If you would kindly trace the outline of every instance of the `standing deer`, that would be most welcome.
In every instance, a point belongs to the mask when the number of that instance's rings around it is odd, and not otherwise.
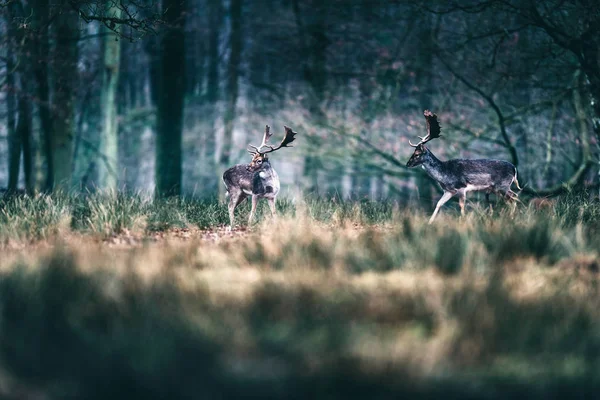
[[[424,144],[440,136],[441,129],[436,115],[425,109],[424,114],[427,124],[427,135],[421,138],[420,142],[416,144],[408,143],[416,149],[406,165],[410,168],[421,165],[428,175],[438,182],[444,192],[429,220],[430,225],[441,207],[455,195],[459,195],[459,203],[461,210],[461,215],[464,215],[464,209],[467,191],[485,191],[488,202],[490,193],[494,193],[511,202],[518,200],[517,194],[510,189],[513,181],[519,190],[522,190],[517,180],[517,171],[515,166],[509,162],[489,159],[456,159],[440,162]]]
[[[294,147],[288,145],[294,141],[296,132],[284,125],[285,135],[281,143],[276,147],[266,144],[271,137],[270,128],[267,124],[262,142],[259,146],[248,145],[253,149],[248,151],[252,157],[250,164],[239,164],[232,167],[225,171],[223,175],[223,180],[226,187],[229,198],[228,208],[230,223],[230,227],[234,227],[234,211],[237,206],[249,196],[251,196],[252,205],[248,222],[249,226],[252,222],[257,205],[259,199],[263,198],[267,199],[271,211],[274,217],[276,211],[275,206],[276,198],[280,189],[280,183],[278,175],[272,167],[268,158],[267,154],[278,150],[284,147]],[[266,150],[262,151],[263,148],[267,148]]]

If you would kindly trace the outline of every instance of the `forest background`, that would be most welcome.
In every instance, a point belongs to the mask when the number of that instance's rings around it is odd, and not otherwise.
[[[425,133],[423,110],[428,108],[440,115],[444,136],[430,146],[441,159],[494,157],[515,163],[526,193],[546,196],[585,186],[597,192],[599,179],[600,91],[600,10],[592,1],[515,1],[505,0],[446,2],[355,0],[250,0],[81,1],[7,0],[1,4],[0,117],[0,189],[51,192],[60,188],[81,190],[114,189],[211,198],[223,194],[222,171],[236,163],[249,162],[246,145],[259,142],[266,123],[282,135],[284,123],[300,133],[296,148],[277,153],[272,160],[282,179],[284,196],[292,197],[299,193],[357,199],[393,199],[404,203],[417,199],[427,208],[438,197],[434,183],[421,172],[403,167],[411,152],[407,141]]]

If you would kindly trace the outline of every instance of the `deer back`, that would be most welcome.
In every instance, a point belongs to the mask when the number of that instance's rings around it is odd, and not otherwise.
[[[280,187],[279,177],[268,161],[264,161],[260,168],[253,170],[248,168],[250,164],[239,164],[232,167],[225,171],[223,175],[223,180],[229,192],[240,190],[247,195],[256,195],[264,197],[276,196],[279,191]]]
[[[469,190],[478,190],[508,188],[515,177],[516,169],[513,164],[505,161],[488,159],[456,159],[445,161],[440,161],[430,153],[423,164],[424,168],[429,175],[437,181],[444,190],[453,191],[465,188]]]

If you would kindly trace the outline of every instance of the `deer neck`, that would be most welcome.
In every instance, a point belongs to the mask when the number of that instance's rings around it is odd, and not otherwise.
[[[428,175],[438,182],[444,179],[443,168],[443,162],[438,159],[428,150],[427,156],[425,160],[422,165],[423,169],[427,172]]]

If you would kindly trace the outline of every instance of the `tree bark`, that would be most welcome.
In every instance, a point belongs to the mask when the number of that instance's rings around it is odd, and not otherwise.
[[[304,77],[309,84],[311,89],[307,106],[316,125],[324,125],[325,117],[320,107],[325,97],[327,78],[326,68],[328,40],[325,23],[327,8],[320,0],[313,0],[310,5],[309,23],[305,24],[299,0],[293,0],[292,5],[301,44],[307,60],[304,66]],[[317,195],[319,191],[319,172],[322,168],[322,164],[318,157],[308,154],[305,158],[303,175],[306,181],[307,190],[311,193]]]
[[[111,31],[107,28],[104,28],[104,64],[102,90],[101,98],[102,116],[102,130],[99,149],[101,159],[97,161],[99,177],[99,185],[101,189],[116,190],[118,177],[117,173],[118,169],[118,127],[116,95],[118,88],[120,65],[120,51],[121,45],[116,36],[107,34]],[[107,1],[108,13],[116,18],[120,18],[121,11],[112,0]]]
[[[63,11],[55,18],[55,42],[54,67],[55,74],[53,79],[54,89],[54,98],[53,133],[51,143],[51,158],[54,177],[53,182],[53,190],[58,191],[67,191],[71,188],[72,166],[75,131],[75,101],[78,71],[77,65],[78,61],[78,41],[80,34],[78,23],[78,13],[65,5]]]
[[[7,32],[7,43],[8,51],[6,65],[6,84],[8,89],[6,98],[7,118],[8,148],[8,191],[13,192],[17,190],[20,166],[21,146],[20,138],[16,128],[16,117],[17,113],[16,100],[17,96],[16,79],[16,64],[13,58],[18,52],[16,51],[18,42],[16,32],[14,28],[15,10],[16,4],[9,4],[6,16]]]
[[[14,73],[15,66],[12,57],[10,53],[7,60],[7,72],[6,83],[9,89],[6,97],[7,117],[8,149],[9,150],[8,159],[8,171],[9,175],[8,186],[8,191],[13,193],[17,189],[20,165],[21,145],[19,136],[16,129],[16,97],[15,90],[16,92],[15,71]],[[9,49],[13,47],[9,38]],[[14,54],[14,50],[8,52]]]
[[[227,71],[227,101],[224,119],[224,136],[220,159],[222,169],[227,168],[231,162],[232,143],[233,135],[233,127],[236,115],[236,108],[239,92],[239,87],[238,82],[242,48],[242,31],[241,26],[242,0],[231,0],[230,7],[230,15],[231,23],[229,40],[230,46],[230,53]]]
[[[164,19],[168,26],[161,40],[159,93],[157,113],[156,168],[155,172],[156,180],[156,193],[157,197],[178,196],[181,192],[182,153],[181,148],[182,142],[183,112],[185,92],[185,37],[184,33],[186,4],[186,0],[166,0],[164,7]]]
[[[9,46],[14,48],[9,57],[10,64],[13,56],[17,57],[16,65],[9,65],[9,74],[11,95],[9,99],[13,102],[8,108],[11,117],[9,131],[9,176],[8,191],[17,191],[21,160],[21,154],[23,154],[23,165],[26,189],[28,193],[34,193],[33,164],[32,160],[31,141],[32,130],[31,123],[31,75],[31,36],[23,29],[15,29],[17,21],[23,20],[27,16],[22,2],[14,2],[8,5],[8,16]],[[18,116],[16,127],[14,127],[14,97],[18,98],[17,106]],[[15,80],[15,74],[18,79],[18,86]]]
[[[23,156],[23,166],[25,182],[25,188],[28,194],[32,194],[35,188],[33,172],[33,161],[31,137],[32,137],[32,131],[31,118],[32,120],[31,105],[29,99],[23,96],[19,100],[19,114],[16,131],[20,139],[20,143]],[[28,86],[23,82],[22,88],[26,90]],[[28,79],[29,77],[24,78]]]
[[[54,179],[54,172],[52,158],[52,122],[50,112],[50,94],[48,74],[49,48],[48,26],[49,8],[49,0],[32,0],[33,15],[32,16],[32,26],[36,36],[34,37],[33,42],[34,53],[36,62],[32,63],[36,86],[38,101],[38,110],[43,146],[43,152],[46,163],[46,173],[45,186],[44,190],[48,192],[53,189]]]
[[[208,36],[207,53],[208,62],[206,74],[206,94],[204,104],[202,108],[204,111],[202,127],[204,134],[204,152],[207,163],[207,168],[215,172],[212,174],[207,174],[203,187],[207,190],[217,190],[221,193],[224,189],[221,183],[221,173],[217,165],[220,160],[216,152],[216,135],[214,123],[216,112],[216,106],[219,99],[219,66],[220,62],[219,53],[219,41],[223,18],[223,9],[221,4],[221,0],[208,0],[208,6],[209,32]]]

